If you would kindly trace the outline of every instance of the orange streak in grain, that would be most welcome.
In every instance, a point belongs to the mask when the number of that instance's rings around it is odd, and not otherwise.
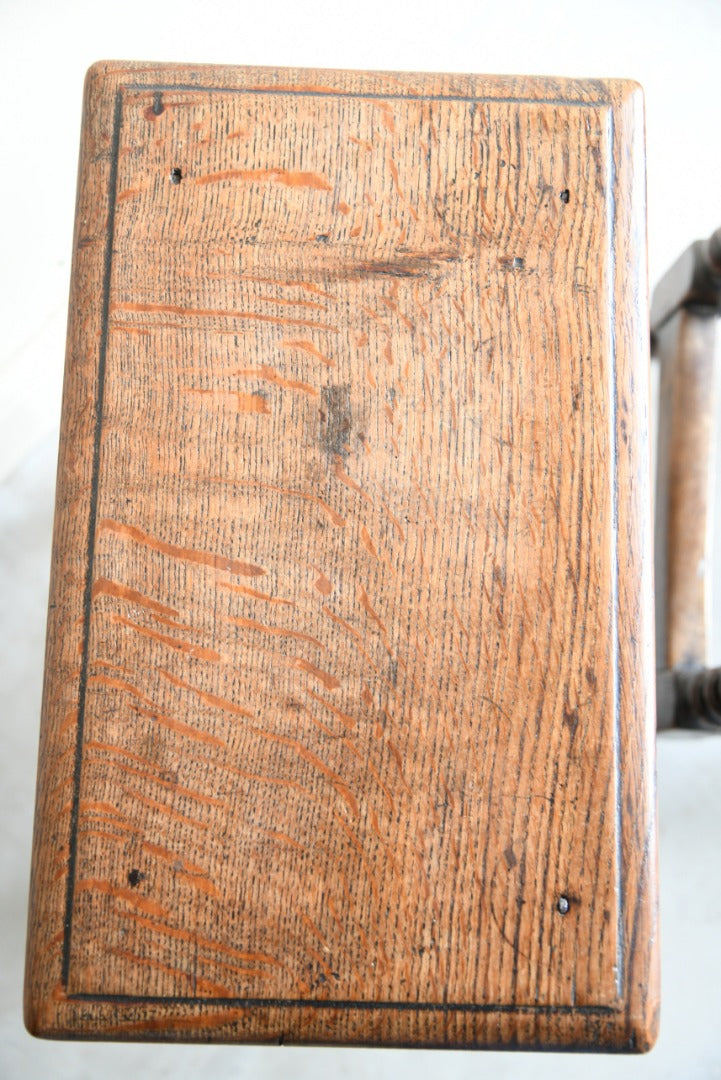
[[[279,636],[286,636],[309,642],[324,650],[325,648],[318,639],[310,635],[284,627],[278,627],[266,625],[251,619],[235,616],[227,616],[229,621],[241,627]]]
[[[277,597],[273,597],[268,594],[255,590],[249,587],[234,583],[219,582],[219,587],[235,592],[272,604],[280,604],[295,607],[296,603],[295,601]]]
[[[148,758],[117,746],[93,740],[88,740],[84,742],[84,750],[97,750],[105,752],[115,756],[118,755],[129,758],[138,762],[152,769],[153,764]]]
[[[191,827],[206,830],[209,828],[208,823],[196,820],[172,808],[161,802],[134,790],[128,789],[127,793],[135,799],[139,800],[148,806],[170,817],[171,819],[184,822]]]
[[[217,898],[221,897],[219,891],[213,883],[208,879],[206,875],[199,875],[195,874],[190,871],[178,870],[176,872],[179,877],[187,879],[188,884],[192,887],[212,897]]]
[[[261,296],[253,297],[261,302],[291,306],[301,306],[319,310],[327,310],[327,305],[319,302],[300,298],[287,298],[275,296]],[[225,281],[226,275],[223,274],[219,276]]]
[[[315,793],[306,788],[298,782],[287,778],[270,776],[254,773],[226,763],[221,763],[217,766],[242,778],[247,779],[256,783],[267,783],[290,788],[312,798],[316,797]]]
[[[334,613],[325,605],[322,609],[324,614],[343,627],[355,639],[359,651],[374,671],[378,671],[378,668],[365,649],[362,643],[363,639],[362,635],[341,617]]]
[[[288,282],[289,285],[297,284],[301,288],[314,294],[319,295],[325,298],[335,300],[336,298],[334,295],[314,284],[302,281],[296,282]]]
[[[189,875],[208,877],[208,875],[203,868],[180,857],[177,853],[148,841],[142,841],[141,846],[152,855],[163,860],[174,864],[181,863],[183,871]]]
[[[333,586],[327,577],[321,572],[319,572],[319,576],[314,583],[314,587],[323,595],[328,596],[333,590]]]
[[[384,303],[392,310],[408,329],[413,330],[414,326],[413,320],[408,317],[399,311],[397,302],[385,296],[381,296],[380,300]],[[387,346],[387,350],[386,355],[389,363],[392,363],[392,355],[390,341]]]
[[[158,614],[177,617],[180,612],[159,602],[134,589],[102,577],[94,582],[92,589],[92,598],[100,594],[104,594],[126,600],[131,603],[145,607]]]
[[[292,288],[296,287],[328,299],[337,299],[334,295],[315,285],[299,280],[286,280],[281,278],[269,277],[240,273],[236,275],[239,280],[272,285],[282,288],[287,287]],[[228,280],[229,274],[227,270],[220,273],[209,275],[224,280]],[[283,300],[282,302],[304,304],[304,300]],[[260,297],[260,299],[271,302],[277,298],[271,297]],[[232,253],[220,249],[217,253],[226,256]]]
[[[309,340],[304,339],[300,340],[283,340],[282,347],[286,349],[297,348],[310,354],[318,359],[328,367],[336,367],[335,362],[326,356]]]
[[[160,918],[168,918],[169,914],[161,905],[128,889],[118,887],[109,882],[99,879],[83,879],[75,882],[75,891],[101,892],[123,901],[150,915],[154,915]]]
[[[303,187],[323,191],[331,191],[332,187],[324,177],[317,173],[302,171],[293,171],[282,169],[242,169],[238,170],[225,170],[193,178],[197,185],[204,185],[231,179],[237,179],[245,182],[262,181],[269,181],[279,183],[285,186],[296,188]]]
[[[316,755],[296,739],[288,736],[267,733],[267,737],[272,741],[291,747],[305,760],[319,770],[329,781],[336,791],[347,803],[357,817],[358,807],[356,799],[342,778],[329,767]]]
[[[208,805],[222,807],[226,805],[224,800],[211,796],[205,795],[179,785],[172,781],[166,780],[153,775],[151,771],[134,767],[124,762],[117,761],[115,767],[129,774],[149,779],[154,783],[169,789],[178,794]]]
[[[410,795],[411,790],[404,776],[402,765],[402,755],[396,746],[392,743],[390,739],[386,739],[386,744],[390,751],[396,762],[401,779]]]
[[[298,850],[302,851],[306,851],[307,847],[285,833],[280,831],[262,828],[262,832],[269,836]]]
[[[116,322],[110,327],[114,331],[119,331],[128,334],[134,334],[141,336],[149,337],[151,333],[151,330],[141,325],[133,325],[129,323],[120,323]]]
[[[395,814],[395,806],[393,798],[389,788],[385,784],[382,780],[377,770],[371,761],[368,761],[367,768],[376,781],[386,797],[388,801],[391,814]]]
[[[363,607],[369,615],[376,623],[382,632],[385,636],[387,633],[385,625],[373,608],[368,595],[360,584],[358,587],[358,597]]]
[[[319,679],[327,689],[332,690],[339,688],[341,684],[340,680],[325,672],[303,658],[297,657],[294,662],[294,666],[299,669],[305,671]]]
[[[277,316],[248,311],[227,312],[223,311],[186,311],[185,314],[201,317],[209,317],[213,315],[224,318],[254,320],[266,323],[285,326],[294,326],[337,333],[338,328],[329,324],[321,323],[314,320]],[[185,323],[165,322],[158,323],[124,322],[114,319],[109,324],[110,331],[133,332],[140,333],[142,329],[153,330],[172,330],[184,328]],[[210,331],[213,335],[237,336],[240,331],[236,328],[213,327]]]
[[[88,677],[88,682],[97,682],[109,687],[130,693],[133,696],[151,706],[155,703],[148,697],[140,692],[137,688],[127,681],[108,676],[95,674]]]
[[[118,842],[127,843],[128,839],[127,835],[120,833],[111,833],[100,829],[84,827],[81,822],[78,826],[78,831],[85,837],[93,837],[110,840],[114,842]],[[63,871],[64,873],[66,868],[64,865]]]
[[[360,146],[368,152],[372,152],[373,147],[370,141],[361,139],[352,135],[348,135],[348,140],[353,143]]]
[[[54,785],[49,794],[49,800],[54,800],[56,796],[60,795],[64,788],[71,786],[73,784],[74,778],[72,774],[70,774],[62,779]]]
[[[384,125],[389,132],[393,133],[395,130],[395,126],[393,112],[393,107],[388,103],[379,103],[377,107],[381,110],[381,114]]]
[[[76,726],[78,716],[78,712],[77,708],[71,710],[65,717],[58,729],[58,736],[64,735],[67,730]]]
[[[254,719],[254,714],[249,710],[226,699],[199,689],[198,688],[163,669],[158,669],[159,673],[169,681],[178,687],[189,690],[208,703],[224,710],[249,719]]]
[[[320,506],[329,516],[334,524],[340,527],[345,527],[345,519],[319,497],[313,494],[298,490],[285,488],[262,481],[241,481],[246,486],[256,487],[266,490],[271,490],[286,495],[299,498],[310,501]],[[223,478],[212,478],[217,482],[228,482]]]
[[[339,737],[333,730],[325,724],[308,709],[305,710],[308,717],[308,719],[326,735],[332,738],[337,738]]]
[[[358,493],[373,506],[373,501],[370,497],[342,468],[340,461],[338,459],[334,466],[334,475],[345,485]]]
[[[356,835],[350,827],[338,814],[334,812],[335,819],[341,827],[348,837],[353,847],[355,848],[366,871],[373,896],[377,896],[378,892],[376,884],[363,848],[361,843]],[[359,934],[361,931],[360,926],[358,928]]]
[[[242,1008],[228,1008],[214,1014],[204,1011],[200,1014],[187,1017],[161,1015],[138,1021],[120,1023],[103,1027],[103,1031],[109,1034],[125,1034],[133,1032],[158,1032],[188,1030],[228,1026],[231,1030],[234,1023],[242,1018],[249,1010]]]
[[[191,632],[192,632],[196,629],[192,626],[171,618],[159,615],[155,617],[160,624],[176,629]]]
[[[357,719],[343,712],[329,701],[308,687],[307,692],[317,701],[330,711],[349,728],[355,728],[357,723]]]
[[[174,718],[160,712],[156,708],[147,709],[140,706],[137,711],[141,714],[147,716],[161,725],[177,733],[212,746],[225,747],[226,743],[221,739],[207,732],[192,727]]]
[[[384,846],[386,850],[386,857],[394,873],[398,873],[398,864],[395,858],[388,842],[381,832],[376,812],[371,807],[369,814],[373,831]]]
[[[143,965],[183,979],[190,983],[197,989],[201,987],[211,995],[219,996],[229,996],[229,991],[225,988],[201,978],[195,979],[190,973],[169,965],[164,964],[151,958],[136,955],[128,950],[124,950],[117,947],[106,947],[108,953],[136,965]]]
[[[258,978],[267,979],[272,978],[271,973],[261,969],[247,968],[227,963],[214,957],[211,962],[213,966],[237,973],[248,978]]]
[[[228,396],[235,398],[238,411],[251,414],[263,414],[270,415],[271,411],[265,399],[259,394],[251,394],[230,390],[189,387],[181,387],[182,393],[191,393],[199,395]]]
[[[295,911],[299,918],[319,942],[324,946],[327,944],[327,939],[309,916],[296,906]]]
[[[128,188],[119,192],[116,197],[116,202],[120,202],[139,194],[141,194],[143,190],[142,188]]]
[[[240,560],[227,558],[216,554],[186,548],[155,538],[133,526],[108,519],[102,519],[97,526],[100,531],[108,531],[117,535],[126,536],[147,547],[175,558],[196,563],[235,574],[252,577],[264,575],[266,572],[264,568]]]
[[[433,642],[435,640],[434,636],[431,631],[427,621],[420,610],[419,608],[416,612],[416,615],[423,627],[427,637]]]
[[[173,937],[193,944],[197,943],[200,948],[221,952],[242,961],[254,963],[267,964],[280,968],[286,968],[285,964],[269,954],[258,952],[243,951],[205,937],[193,931],[186,930],[163,923],[157,923],[134,912],[125,913],[146,928],[163,935]]]
[[[397,518],[392,513],[385,503],[381,502],[381,506],[396,529],[397,530],[402,541],[405,542],[405,534]]]
[[[127,823],[123,820],[117,820],[118,815],[98,809],[92,809],[93,804],[85,802],[81,802],[81,814],[88,818],[98,818],[103,823],[109,824],[116,828],[129,833],[138,834],[140,829]],[[104,804],[96,804],[101,807]]]
[[[327,894],[326,899],[326,903],[336,924],[341,932],[344,933],[344,927],[331,896]]]
[[[324,614],[343,627],[357,642],[361,643],[363,638],[360,632],[353,627],[345,620],[340,616],[330,610],[327,606],[323,606],[322,610]]]
[[[301,391],[314,397],[318,397],[318,390],[308,384],[295,380],[286,379],[278,372],[268,365],[258,365],[260,366],[232,371],[228,374],[234,377],[245,378],[254,378],[287,388]]]
[[[122,673],[129,674],[131,670],[126,666],[115,663],[103,658],[95,658],[93,662],[98,667],[103,667],[113,671],[117,671]]]
[[[400,185],[399,174],[397,166],[391,155],[389,153],[386,160],[395,186],[399,197],[404,202],[404,195]]]
[[[147,637],[199,659],[210,661],[220,662],[222,658],[218,652],[192,643],[186,642],[143,626],[118,614],[111,616],[111,621],[124,625]]]
[[[365,526],[361,526],[360,531],[361,540],[368,551],[374,558],[378,559],[378,553],[368,531]]]
[[[461,651],[460,642],[456,641],[458,642],[454,642],[456,652],[467,674],[469,675],[471,674],[471,670],[463,655]]]

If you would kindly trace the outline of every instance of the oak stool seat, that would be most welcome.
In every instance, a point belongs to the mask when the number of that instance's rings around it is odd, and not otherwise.
[[[288,1042],[380,1045],[646,1050],[656,1038],[658,1000],[657,886],[653,775],[655,717],[648,432],[648,326],[642,92],[631,82],[98,63],[86,79],[56,507],[28,945],[25,1022],[34,1034],[57,1037]]]

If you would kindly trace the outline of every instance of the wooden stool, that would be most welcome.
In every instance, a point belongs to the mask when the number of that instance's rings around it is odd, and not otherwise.
[[[55,527],[28,948],[26,1019],[32,1033],[55,1037],[646,1050],[656,1037],[658,1003],[657,881],[653,778],[655,711],[648,423],[648,328],[642,92],[631,82],[96,64],[86,82]]]

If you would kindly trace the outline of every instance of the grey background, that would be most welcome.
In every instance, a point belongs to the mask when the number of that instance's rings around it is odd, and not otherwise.
[[[547,0],[543,3],[374,0],[242,3],[139,2],[62,4],[48,0],[0,0],[0,50],[2,255],[0,264],[0,709],[0,1077],[189,1077],[206,1070],[218,1077],[467,1077],[605,1076],[721,1078],[721,740],[669,735],[657,743],[661,854],[663,1001],[661,1036],[654,1052],[641,1059],[540,1055],[216,1047],[125,1046],[38,1042],[25,1034],[21,1019],[22,973],[55,469],[82,85],[86,66],[101,57],[344,67],[633,77],[645,85],[647,109],[650,280],[654,282],[691,239],[709,234],[721,221],[718,79],[721,38],[721,4],[707,0],[639,2]],[[721,528],[715,546],[714,611],[721,611]],[[713,659],[721,663],[721,620],[713,620]],[[721,522],[721,502],[716,484],[716,520]]]

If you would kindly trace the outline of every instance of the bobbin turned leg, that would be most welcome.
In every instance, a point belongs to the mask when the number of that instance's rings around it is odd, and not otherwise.
[[[706,669],[709,607],[710,544],[713,484],[715,383],[714,370],[718,341],[717,317],[721,311],[721,228],[708,240],[695,242],[668,272],[655,291],[651,314],[652,354],[659,360],[661,368],[655,522],[656,618],[658,728],[682,727],[721,731],[721,669]]]

